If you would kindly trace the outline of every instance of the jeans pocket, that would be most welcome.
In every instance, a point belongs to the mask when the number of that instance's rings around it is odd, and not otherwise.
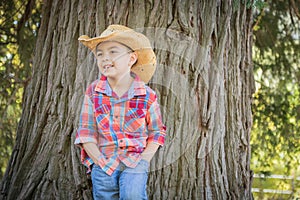
[[[124,171],[124,172],[129,173],[148,173],[149,169],[148,170],[149,166],[149,162],[145,160],[141,159],[143,160],[140,160],[136,167],[134,168],[127,167]]]
[[[141,159],[138,165],[139,168],[140,166],[141,170],[141,171],[148,172],[149,170],[150,163],[146,160],[142,159]]]
[[[150,164],[147,160],[143,159],[141,159],[140,163],[143,165],[148,168]]]

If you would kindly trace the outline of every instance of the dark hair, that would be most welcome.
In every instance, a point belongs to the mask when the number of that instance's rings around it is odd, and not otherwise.
[[[128,52],[134,52],[134,50],[128,46],[124,44],[117,41],[109,40],[107,41],[103,41],[106,42],[116,42],[122,45],[128,49]],[[98,46],[102,43],[104,42],[101,42],[97,44],[95,48],[95,51],[97,51]]]

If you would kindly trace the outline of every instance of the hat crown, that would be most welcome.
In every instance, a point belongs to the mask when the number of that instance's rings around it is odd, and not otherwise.
[[[127,32],[125,31],[133,30],[125,26],[119,25],[110,25],[108,28],[101,33],[100,37],[106,37],[114,33]]]

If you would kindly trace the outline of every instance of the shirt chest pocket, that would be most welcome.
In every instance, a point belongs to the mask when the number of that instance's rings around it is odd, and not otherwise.
[[[145,123],[146,125],[145,116],[145,112],[143,109],[137,108],[130,108],[125,115],[124,120],[124,129],[126,132],[133,133],[141,133],[145,131]]]
[[[111,107],[107,105],[104,104],[99,107],[95,109],[95,116],[97,123],[98,126],[100,130],[108,130],[109,128],[109,122]]]

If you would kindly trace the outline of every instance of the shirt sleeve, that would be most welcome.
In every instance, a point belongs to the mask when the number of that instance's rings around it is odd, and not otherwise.
[[[93,105],[91,100],[87,94],[86,96],[85,94],[83,103],[79,121],[79,125],[76,136],[75,143],[75,144],[80,145],[83,143],[87,143],[89,142],[97,144],[97,134],[96,121],[94,116]]]
[[[165,141],[166,132],[166,128],[162,121],[162,118],[160,108],[156,98],[155,100],[151,105],[147,112],[146,117],[148,133],[148,138],[147,143],[151,143],[153,142],[159,145],[163,146],[163,145]]]
[[[93,163],[92,159],[90,158],[81,144],[91,142],[97,144],[97,136],[96,121],[94,115],[92,102],[89,96],[86,94],[84,97],[84,99],[80,116],[79,123],[79,127],[78,127],[74,144],[79,146],[80,148],[81,146],[81,161],[87,168],[88,166],[88,172],[86,173],[90,173],[91,171],[90,167]]]

